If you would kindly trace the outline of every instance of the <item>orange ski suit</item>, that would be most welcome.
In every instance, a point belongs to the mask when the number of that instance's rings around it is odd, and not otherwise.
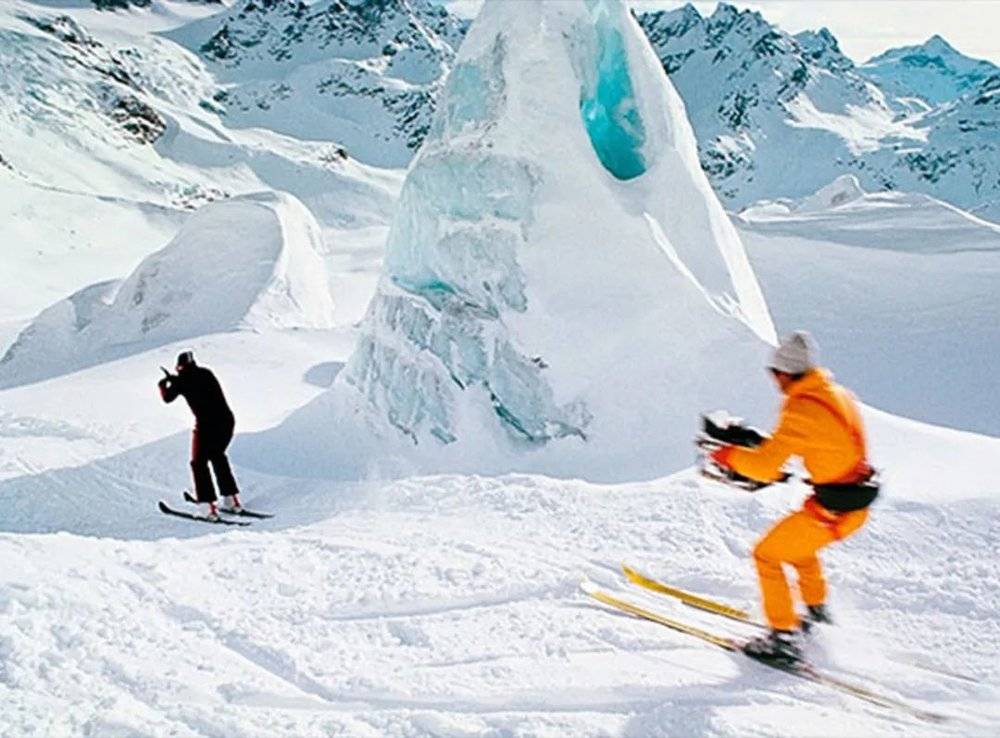
[[[824,369],[812,369],[785,390],[786,395],[777,428],[772,437],[756,448],[731,447],[726,454],[726,464],[742,475],[761,481],[775,482],[786,459],[794,454],[801,457],[813,484],[851,484],[865,479],[870,473],[864,429],[857,405],[851,393],[835,383]],[[801,597],[807,606],[823,604],[826,597],[826,585],[817,555],[820,549],[857,531],[868,518],[868,509],[837,513],[827,509],[811,496],[801,509],[778,522],[756,545],[753,554],[759,578],[765,615],[772,628],[791,631],[799,625],[782,565],[787,563],[796,569]]]

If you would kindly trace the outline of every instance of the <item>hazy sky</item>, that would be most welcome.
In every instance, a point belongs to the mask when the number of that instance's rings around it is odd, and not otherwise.
[[[937,32],[963,53],[976,58],[984,58],[1000,65],[1000,0],[738,0],[731,3],[738,7],[758,10],[769,21],[792,33],[827,26],[837,37],[843,52],[859,63],[891,47],[922,43]],[[685,0],[629,0],[636,9],[673,8],[685,5]],[[482,0],[446,0],[451,7],[464,14],[474,14]],[[702,14],[710,14],[717,5],[715,0],[694,0],[694,4]],[[549,2],[578,2],[582,0],[545,0]],[[503,2],[516,2],[520,0],[499,0]]]

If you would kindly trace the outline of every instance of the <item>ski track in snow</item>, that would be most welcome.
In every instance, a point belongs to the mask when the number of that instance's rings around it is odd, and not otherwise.
[[[840,626],[813,639],[816,661],[860,681],[874,680],[892,693],[957,717],[949,726],[930,726],[788,678],[661,628],[606,610],[576,591],[583,576],[618,589],[617,562],[626,560],[677,584],[747,606],[756,596],[748,552],[757,534],[792,503],[800,489],[748,497],[682,474],[652,483],[607,486],[518,475],[496,478],[446,476],[357,485],[303,484],[297,494],[259,491],[250,502],[282,514],[251,529],[225,533],[161,519],[161,536],[154,541],[89,538],[66,533],[0,536],[0,558],[11,563],[0,576],[3,670],[0,682],[0,724],[10,726],[6,735],[402,735],[668,735],[697,726],[703,735],[828,735],[833,718],[839,735],[973,735],[997,719],[999,629],[992,611],[1000,583],[996,564],[983,556],[998,532],[981,524],[997,516],[993,501],[932,506],[889,501],[877,507],[866,530],[825,555]],[[740,627],[634,591],[637,598],[705,626],[736,634]],[[921,666],[970,673],[980,684],[941,677]],[[300,525],[294,509],[306,509],[317,522]],[[794,715],[794,729],[773,720]]]

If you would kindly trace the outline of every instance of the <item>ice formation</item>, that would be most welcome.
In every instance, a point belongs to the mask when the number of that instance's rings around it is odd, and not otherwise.
[[[105,282],[86,288],[44,310],[24,329],[0,361],[0,388],[36,381],[183,339],[227,330],[331,326],[334,308],[321,255],[322,236],[313,216],[300,201],[287,194],[261,193],[213,203],[196,212],[167,246],[146,258],[126,280]]]
[[[383,275],[357,348],[333,391],[356,399],[364,416],[385,420],[412,444],[507,449],[570,447],[593,457],[646,447],[661,461],[686,455],[690,426],[702,404],[732,398],[740,369],[761,359],[765,343],[775,337],[769,314],[738,237],[698,165],[695,141],[680,101],[625,5],[615,0],[594,0],[584,3],[488,2],[470,31],[448,83],[429,136],[408,174],[388,241]],[[652,456],[637,454],[634,465],[648,470]],[[484,444],[479,432],[485,427],[492,441]],[[750,380],[749,398],[761,397]]]

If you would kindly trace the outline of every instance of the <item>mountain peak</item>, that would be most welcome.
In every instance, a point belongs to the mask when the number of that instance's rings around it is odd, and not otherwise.
[[[1000,68],[987,61],[970,58],[956,49],[939,34],[935,34],[922,44],[890,49],[866,62],[862,71],[893,96],[902,98],[911,97],[920,98],[933,105],[954,101],[979,85],[982,81],[999,72]]]
[[[919,47],[927,52],[937,54],[950,54],[959,55],[960,53],[939,34],[935,34]]]

